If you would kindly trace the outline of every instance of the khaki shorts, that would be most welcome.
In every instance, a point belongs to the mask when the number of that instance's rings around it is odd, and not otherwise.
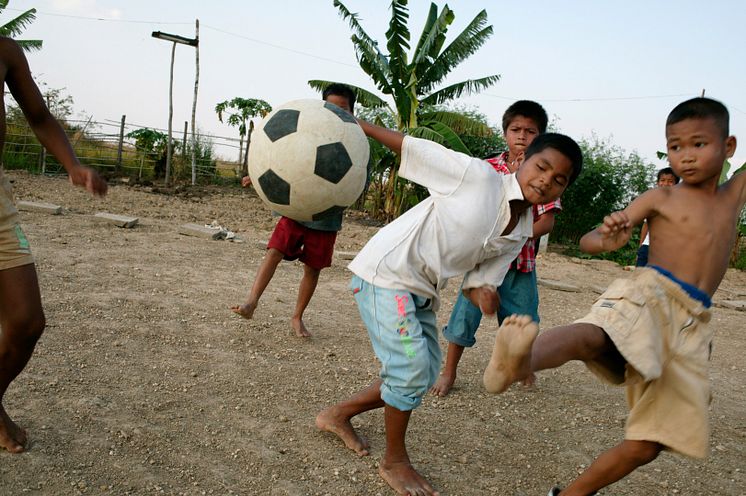
[[[1,166],[0,169],[0,270],[3,270],[34,263],[29,243],[19,223],[19,218],[17,210],[15,206],[11,186]]]
[[[626,424],[625,439],[657,442],[669,449],[690,456],[703,458],[707,455],[709,444],[708,408],[710,400],[708,369],[712,332],[709,327],[710,313],[702,303],[692,298],[675,282],[653,269],[639,267],[631,278],[615,280],[593,306],[590,313],[576,322],[589,323],[602,328],[609,336],[627,363],[623,374],[609,362],[597,361],[586,363],[589,369],[608,382],[626,385],[630,412]]]

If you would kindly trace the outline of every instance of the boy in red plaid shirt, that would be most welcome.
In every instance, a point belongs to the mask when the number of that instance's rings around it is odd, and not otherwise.
[[[500,324],[506,316],[514,314],[530,315],[538,324],[538,291],[535,271],[537,242],[540,237],[550,232],[554,225],[554,215],[561,210],[560,199],[550,203],[534,206],[533,238],[529,239],[522,248],[520,254],[512,264],[499,290],[500,306],[497,316]],[[508,151],[487,160],[499,174],[512,174],[518,169],[526,149],[537,135],[546,131],[548,117],[542,106],[535,102],[526,100],[520,100],[511,105],[503,114],[502,125]],[[460,292],[451,314],[448,324],[443,330],[443,334],[449,342],[445,367],[429,392],[437,396],[446,396],[455,382],[458,364],[465,348],[475,345],[475,335],[481,321],[482,314],[479,308],[475,306]],[[534,377],[530,377],[526,382],[530,384]]]

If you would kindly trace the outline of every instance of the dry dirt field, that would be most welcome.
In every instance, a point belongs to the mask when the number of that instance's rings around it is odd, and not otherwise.
[[[304,341],[290,335],[289,322],[302,268],[296,263],[281,264],[252,321],[237,318],[227,307],[244,299],[275,221],[253,192],[211,187],[169,196],[136,187],[114,184],[105,200],[93,199],[64,180],[11,172],[17,199],[50,202],[64,206],[64,216],[22,212],[22,221],[36,256],[48,326],[27,368],[6,394],[6,408],[30,433],[29,451],[21,455],[0,454],[0,494],[225,495],[392,495],[375,470],[385,444],[381,411],[361,415],[354,424],[371,441],[372,455],[360,459],[332,436],[315,430],[314,417],[319,410],[370,383],[379,368],[347,286],[350,275],[340,258],[324,273],[305,320],[314,337]],[[415,464],[444,495],[545,495],[552,484],[565,482],[587,466],[597,454],[622,438],[626,410],[623,390],[602,385],[579,363],[541,374],[536,389],[515,388],[501,396],[486,395],[481,386],[481,372],[488,359],[496,328],[490,321],[480,330],[477,346],[465,353],[456,389],[445,399],[429,397],[413,415],[407,442]],[[712,323],[717,331],[711,373],[713,387],[711,456],[703,462],[668,453],[601,494],[610,495],[746,495],[746,312],[715,307]],[[580,293],[541,289],[543,327],[566,323],[584,314],[597,295],[590,289],[627,274],[610,262],[581,261],[550,253],[539,259],[539,277],[580,285]],[[211,241],[177,234],[181,223],[209,223],[214,220],[236,232],[245,242]],[[337,251],[357,251],[378,227],[352,215],[339,235]],[[730,270],[715,299],[746,299],[746,274]],[[101,211],[140,217],[140,226],[125,230],[94,221],[91,214]],[[458,284],[454,282],[445,293],[439,322],[447,318]]]

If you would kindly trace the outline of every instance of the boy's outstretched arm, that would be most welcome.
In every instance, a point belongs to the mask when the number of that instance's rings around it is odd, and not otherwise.
[[[604,217],[603,222],[595,229],[584,235],[580,241],[580,247],[583,252],[591,254],[597,254],[603,252],[614,251],[626,245],[631,237],[632,229],[646,218],[650,218],[655,215],[655,208],[656,198],[666,193],[658,189],[648,191],[633,201],[628,207],[621,211],[614,212]]]
[[[90,192],[97,195],[104,195],[107,190],[107,184],[96,171],[80,164],[64,131],[47,107],[41,94],[31,75],[27,60],[21,49],[16,42],[8,38],[0,38],[0,57],[7,67],[6,82],[12,95],[19,105],[35,134],[44,147],[52,153],[67,171],[71,182],[75,185],[81,186]]]
[[[378,126],[359,119],[358,120],[359,124],[367,136],[379,142],[390,149],[398,155],[400,155],[403,141],[405,135],[403,133]]]

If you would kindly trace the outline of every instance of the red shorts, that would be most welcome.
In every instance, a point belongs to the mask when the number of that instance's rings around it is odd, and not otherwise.
[[[317,270],[331,266],[334,245],[337,235],[337,231],[323,231],[308,228],[295,221],[283,216],[277,224],[268,243],[267,249],[273,248],[283,253],[285,261],[298,259],[305,264]]]

